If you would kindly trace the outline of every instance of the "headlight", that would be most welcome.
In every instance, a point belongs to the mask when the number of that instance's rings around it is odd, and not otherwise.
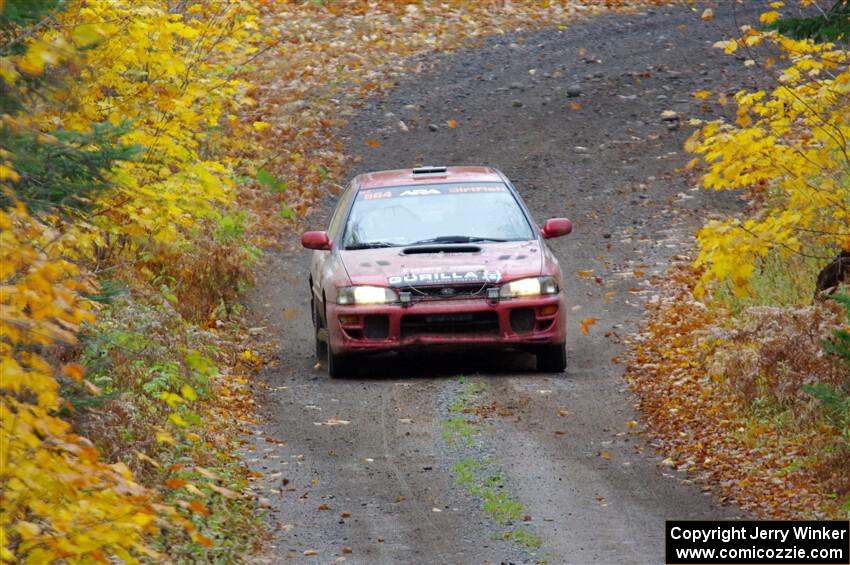
[[[505,284],[501,286],[500,293],[500,298],[511,298],[518,297],[557,294],[559,290],[557,283],[553,277],[545,276],[547,277],[539,277],[519,279]]]
[[[394,291],[386,287],[368,286],[351,286],[337,289],[337,303],[342,305],[363,304],[378,304],[393,303],[398,301],[398,296]]]

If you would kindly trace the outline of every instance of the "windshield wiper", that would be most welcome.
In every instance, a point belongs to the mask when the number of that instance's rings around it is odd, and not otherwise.
[[[509,241],[506,239],[458,235],[451,235],[447,236],[441,236],[433,238],[425,239],[414,242],[408,245],[412,246],[439,243],[462,243],[485,242],[502,242]]]
[[[381,248],[394,247],[398,245],[390,242],[382,241],[368,241],[366,242],[362,242],[354,243],[350,244],[345,247],[346,250],[353,250],[368,249]]]

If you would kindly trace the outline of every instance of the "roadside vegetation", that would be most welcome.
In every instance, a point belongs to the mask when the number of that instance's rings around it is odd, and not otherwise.
[[[633,342],[633,357],[628,376],[652,431],[665,440],[666,464],[699,477],[722,498],[755,513],[776,518],[850,517],[850,298],[850,159],[850,90],[848,2],[840,0],[813,9],[811,1],[771,3],[757,26],[743,26],[735,36],[721,40],[714,46],[744,59],[742,64],[756,68],[774,87],[763,91],[740,91],[727,101],[726,93],[695,92],[707,104],[733,105],[735,119],[706,122],[691,120],[698,128],[685,147],[696,156],[687,167],[708,190],[735,190],[746,202],[746,209],[738,216],[708,222],[698,233],[698,255],[692,264],[679,266],[661,284],[668,288],[664,298],[653,303],[641,333]]]
[[[238,356],[239,338],[227,318],[240,289],[249,283],[253,250],[244,238],[227,151],[216,146],[224,132],[220,117],[244,104],[249,86],[238,73],[258,48],[256,14],[249,2],[50,1],[9,0],[1,3],[0,115],[0,208],[0,368],[2,372],[0,472],[0,558],[27,562],[135,560],[230,561],[257,543],[259,512],[245,489],[250,475],[234,458],[238,427],[229,422],[250,416],[239,412],[251,364]]]

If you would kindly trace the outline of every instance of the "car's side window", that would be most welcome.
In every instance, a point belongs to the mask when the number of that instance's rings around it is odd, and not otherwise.
[[[341,227],[341,224],[344,218],[352,196],[355,192],[352,187],[352,183],[349,184],[343,193],[333,214],[329,223],[328,233],[331,240],[335,240]]]

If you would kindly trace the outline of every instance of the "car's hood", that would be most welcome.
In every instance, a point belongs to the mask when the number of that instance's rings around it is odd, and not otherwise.
[[[340,250],[340,256],[353,285],[401,286],[435,284],[455,284],[485,282],[497,282],[541,274],[543,254],[537,241],[486,243],[450,246],[427,246],[435,252],[419,253],[409,253],[410,248],[383,248],[363,250]],[[475,248],[475,252],[455,252],[457,248]]]

